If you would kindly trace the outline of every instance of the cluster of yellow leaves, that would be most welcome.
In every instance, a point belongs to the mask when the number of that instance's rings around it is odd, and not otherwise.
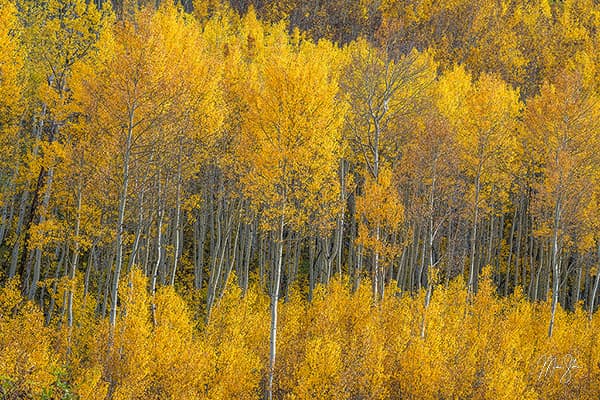
[[[16,9],[12,1],[2,0],[0,4],[0,56],[0,146],[3,150],[4,155],[0,161],[0,175],[9,176],[10,166],[10,160],[17,156],[18,146],[17,134],[18,127],[19,107],[24,97],[22,85],[22,77],[21,70],[23,66],[23,54],[18,44],[19,26],[17,22]],[[3,192],[0,196],[0,205],[4,204],[4,196],[7,194]]]
[[[542,86],[540,95],[530,101],[524,115],[524,129],[523,140],[525,149],[543,174],[543,178],[534,183],[537,192],[534,204],[537,213],[546,217],[547,221],[552,221],[555,209],[559,211],[558,227],[561,231],[562,238],[569,244],[577,241],[578,248],[585,251],[593,248],[597,230],[598,218],[596,205],[600,160],[597,150],[600,140],[598,132],[600,116],[600,96],[590,87],[589,76],[579,68],[571,70],[565,70],[562,76],[553,84],[546,84]],[[539,236],[549,237],[553,226],[551,222],[544,226],[537,232]]]
[[[473,182],[471,189],[481,193],[472,193],[478,200],[477,207],[493,201],[508,202],[507,183],[512,177],[517,166],[515,162],[520,149],[516,134],[516,123],[521,107],[517,91],[511,88],[497,76],[483,74],[474,82],[470,74],[461,67],[457,67],[441,77],[436,96],[440,113],[448,118],[455,131],[455,143],[458,154],[460,167],[464,175]]]
[[[597,30],[598,12],[596,3],[588,0],[551,1],[547,0],[519,1],[504,0],[493,2],[482,0],[456,0],[441,2],[430,1],[410,2],[399,0],[385,0],[380,2],[381,22],[378,38],[394,52],[405,52],[407,47],[428,48],[433,50],[436,60],[447,70],[458,64],[464,64],[476,75],[483,73],[497,73],[507,82],[521,88],[521,92],[528,97],[536,93],[544,81],[553,79],[561,74],[563,68],[586,52],[593,54],[590,50],[598,43]]]
[[[317,288],[312,303],[295,294],[281,306],[278,363],[276,369],[275,397],[283,399],[351,399],[438,398],[442,397],[484,399],[593,399],[600,395],[600,336],[598,315],[590,320],[587,313],[579,309],[572,313],[558,311],[555,334],[549,339],[546,332],[550,303],[529,303],[519,290],[509,298],[498,298],[488,275],[484,275],[472,303],[465,303],[466,289],[461,278],[451,282],[448,287],[435,286],[423,330],[424,292],[414,296],[388,296],[375,306],[368,281],[352,293],[347,282],[335,280],[327,287]],[[63,376],[73,393],[83,398],[105,398],[110,390],[114,399],[258,399],[267,373],[268,313],[269,298],[254,286],[243,296],[239,288],[229,289],[213,309],[210,325],[194,327],[188,304],[170,287],[159,289],[153,301],[147,290],[148,282],[138,270],[124,277],[120,311],[112,351],[107,353],[107,322],[96,317],[80,292],[76,293],[75,322],[70,334],[67,328],[45,326],[42,314],[31,304],[22,304],[16,281],[12,281],[0,292],[0,376],[4,395],[34,396],[43,393],[58,393],[56,371],[64,360],[70,360],[68,374]],[[151,303],[156,307],[155,326],[150,316]]]
[[[43,314],[34,304],[23,304],[18,279],[12,279],[0,290],[0,395],[4,398],[23,398],[29,396],[40,396],[45,388],[49,388],[54,381],[53,373],[59,365],[51,349],[52,335],[51,329],[45,326]]]
[[[0,20],[2,24],[0,28],[0,54],[2,54],[0,61],[0,135],[1,141],[0,143],[5,144],[6,137],[10,132],[9,128],[14,128],[14,120],[17,116],[19,101],[22,95],[20,84],[21,80],[19,74],[23,64],[22,53],[19,49],[18,42],[18,25],[16,15],[16,7],[11,1],[3,0],[0,4]]]
[[[338,89],[336,67],[339,63],[338,56],[331,44],[324,43],[314,44],[292,36],[291,44],[280,28],[275,31],[276,35],[267,35],[267,31],[258,29],[252,34],[252,44],[256,51],[253,62],[247,65],[251,79],[241,96],[247,105],[247,111],[243,117],[245,133],[241,139],[240,152],[242,159],[247,160],[248,170],[244,177],[245,195],[255,199],[255,207],[264,212],[267,221],[277,221],[285,214],[285,223],[299,229],[308,223],[308,218],[318,223],[320,214],[327,218],[332,214],[330,209],[338,198],[337,171],[340,153],[341,125],[344,112],[336,97]]]
[[[366,248],[384,254],[392,255],[397,250],[392,245],[384,243],[379,236],[379,230],[385,230],[391,232],[396,231],[403,220],[404,214],[404,209],[399,197],[397,188],[392,179],[391,171],[384,169],[379,174],[377,181],[369,176],[363,188],[363,195],[357,198],[356,210],[357,214],[361,216],[359,228],[359,236],[356,241]]]

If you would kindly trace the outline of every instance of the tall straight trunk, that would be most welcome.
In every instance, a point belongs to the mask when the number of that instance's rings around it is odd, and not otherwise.
[[[479,211],[480,182],[480,175],[481,165],[476,178],[475,190],[474,209],[471,236],[470,268],[468,286],[469,293],[471,294],[475,293],[477,284],[476,280],[477,280],[476,262],[475,257],[476,259],[477,230]]]
[[[513,252],[513,243],[517,214],[518,207],[515,208],[511,222],[511,227],[508,246],[509,248],[509,253],[507,261],[505,278],[504,287],[504,295],[507,296],[509,291],[511,272],[511,267]]]
[[[61,276],[62,267],[65,261],[68,256],[67,252],[68,248],[65,244],[60,250],[60,257],[57,263],[56,268],[54,274],[54,281],[52,287],[53,294],[57,293],[58,286],[58,282]],[[47,310],[46,315],[46,325],[50,324],[54,312],[55,304],[55,294],[50,297],[50,303]]]
[[[336,250],[337,256],[337,272],[340,277],[342,276],[342,265],[343,247],[344,225],[344,220],[346,200],[346,185],[347,163],[343,158],[340,162],[340,198],[342,205],[338,218]]]
[[[253,223],[249,223],[248,228],[246,242],[245,256],[243,266],[243,274],[241,288],[242,286],[243,294],[245,295],[247,291],[249,282],[249,271],[250,263],[252,255],[252,245],[254,241],[255,232]]]
[[[393,281],[395,276],[395,268],[396,262],[398,258],[398,254],[396,253],[390,258],[389,263],[388,270],[387,268],[385,283],[389,283]],[[398,235],[395,231],[391,236],[391,242],[392,248],[397,248],[399,244],[398,241]]]
[[[150,256],[152,251],[151,240],[151,231],[154,220],[152,215],[147,223],[146,230],[146,234],[143,243],[144,244],[142,248],[143,249],[144,259],[142,266],[143,271],[145,276],[150,276]]]
[[[596,271],[596,274],[594,283],[593,288],[591,293],[591,297],[589,303],[589,314],[591,320],[595,308],[598,291],[600,284],[600,271]],[[598,242],[597,247],[597,255],[600,260],[600,242]]]
[[[88,254],[88,258],[84,280],[83,295],[83,299],[84,305],[87,300],[88,295],[89,291],[89,285],[92,268],[96,265],[95,259],[96,247],[96,243],[93,243]]]
[[[80,237],[79,239],[80,231],[81,216],[82,198],[82,184],[81,177],[78,181],[77,192],[77,206],[75,228],[74,235],[75,241],[74,245],[73,258],[70,271],[69,272],[69,277],[70,281],[69,286],[67,306],[67,316],[69,332],[68,342],[69,344],[69,353],[72,333],[73,319],[73,300],[75,287],[74,286],[75,273],[76,273],[78,264],[80,248]]]
[[[408,269],[407,273],[408,279],[407,285],[411,294],[417,287],[415,284],[416,274],[416,270],[418,262],[419,249],[420,245],[419,243],[419,239],[421,235],[421,224],[415,222],[415,228],[413,232],[413,239],[411,245],[410,255],[408,263]]]
[[[552,252],[552,245],[550,240],[548,243],[548,247],[546,251],[546,255],[547,257],[546,262],[544,266],[547,270],[543,276],[544,282],[543,299],[545,302],[548,298],[548,294],[552,288],[551,280],[553,276],[552,273],[554,266],[552,260],[553,253]],[[560,270],[560,264],[559,266],[559,272]]]
[[[195,243],[194,245],[195,253],[194,262],[195,260],[194,277],[194,287],[201,290],[203,278],[204,256],[207,223],[206,212],[202,210],[199,217],[197,217],[194,226]]]
[[[488,245],[485,265],[489,265],[491,263],[493,246],[494,240],[494,229],[495,221],[494,208],[492,208],[490,218],[489,217],[490,222],[489,224],[490,226],[488,236]]]
[[[348,215],[350,227],[349,228],[348,245],[348,249],[346,261],[346,265],[348,269],[348,274],[351,278],[355,277],[356,273],[356,243],[355,245],[356,237],[357,223],[355,215],[354,193],[350,193],[348,200]]]
[[[225,292],[227,283],[228,281],[237,259],[239,258],[237,252],[240,234],[241,228],[242,223],[241,218],[239,218],[233,245],[232,246],[232,255],[229,261],[229,266],[226,271],[223,280],[222,286],[220,290],[219,298],[222,298]]]
[[[519,283],[519,268],[526,269],[522,266],[521,257],[521,253],[523,245],[522,241],[524,226],[527,222],[524,222],[526,211],[524,200],[524,196],[521,194],[519,204],[519,218],[516,245],[515,263],[515,267],[513,283],[515,288]],[[525,289],[525,279],[521,279],[520,285]],[[527,242],[525,244],[527,247]]]
[[[29,210],[25,221],[24,230],[23,248],[21,255],[18,274],[20,275],[23,280],[22,286],[25,294],[28,294],[29,288],[28,286],[29,282],[29,275],[31,271],[31,262],[32,258],[29,251],[29,243],[33,221],[38,209],[39,194],[43,186],[46,174],[46,169],[42,166],[39,174]]]
[[[530,239],[531,244],[530,259],[530,273],[529,298],[534,301],[534,302],[538,300],[538,294],[539,278],[543,263],[543,246],[537,241],[533,242],[533,236]],[[535,257],[537,251],[539,263],[539,267],[537,267],[537,263]]]
[[[502,246],[504,237],[504,233],[506,228],[506,213],[501,213],[500,220],[495,233],[495,244],[493,252],[493,256],[494,264],[496,271],[499,271],[500,267],[500,261],[502,254]],[[499,287],[501,284],[500,279],[500,273],[498,276],[498,281],[497,283]]]
[[[80,248],[80,242],[79,238],[80,232],[82,197],[82,185],[81,178],[79,176],[77,188],[77,206],[75,227],[74,236],[75,240],[72,263],[69,273],[69,289],[67,295],[67,324],[68,328],[67,349],[67,356],[69,356],[71,352],[71,348],[73,328],[73,305],[75,286],[75,275],[78,267]]]
[[[138,210],[138,223],[137,223],[135,239],[133,244],[128,264],[128,272],[132,269],[135,263],[139,250],[142,233],[144,226],[144,206],[143,208],[145,191],[143,187],[140,193],[139,197]]]
[[[277,247],[275,267],[273,272],[273,283],[271,297],[271,318],[270,339],[269,368],[267,392],[267,396],[268,400],[272,400],[273,396],[273,387],[275,367],[276,355],[277,326],[278,312],[278,305],[280,281],[282,265],[283,251],[284,227],[285,209],[283,208],[280,218],[278,230]]]
[[[219,291],[218,289],[221,282],[221,277],[223,274],[223,266],[225,262],[227,248],[231,238],[235,213],[233,208],[229,212],[226,222],[225,232],[223,238],[218,240],[219,247],[217,249],[218,251],[212,264],[211,273],[209,280],[207,296],[207,303],[206,322],[209,322],[213,305]],[[221,225],[221,217],[217,215],[219,237],[221,234],[222,230]],[[240,208],[242,203],[240,202]]]
[[[592,263],[585,263],[585,271],[583,272],[584,284],[584,288],[582,298],[585,307],[589,307],[591,302],[591,298],[592,288],[594,284],[594,278],[591,274]],[[596,254],[597,257],[597,251]]]
[[[564,308],[568,308],[567,298],[568,290],[568,286],[566,285],[571,268],[577,261],[573,259],[571,255],[565,258],[563,252],[559,250],[559,272],[560,270],[559,279],[559,298],[557,304],[562,306]],[[561,241],[559,241],[559,249],[563,249],[563,245]],[[563,268],[563,262],[566,262],[566,266]]]
[[[421,250],[419,254],[420,258],[418,265],[417,273],[415,279],[417,285],[417,289],[416,287],[417,292],[421,290],[424,285],[424,272],[426,268],[426,256],[428,243],[428,239],[426,239],[427,233],[428,228],[425,228],[423,232],[423,238],[418,243],[422,243]]]
[[[582,297],[581,295],[581,291],[580,289],[582,284],[583,266],[584,263],[583,260],[579,260],[578,256],[578,261],[576,265],[577,278],[575,288],[575,297],[573,301],[573,305],[576,305]]]
[[[379,300],[379,277],[380,259],[379,261],[380,256],[379,252],[376,248],[373,255],[373,275],[372,273],[373,279],[373,297],[376,302]],[[375,229],[375,237],[376,243],[379,243],[381,231],[379,223],[378,223]]]
[[[31,225],[37,209],[37,204],[39,195],[45,176],[46,171],[43,165],[39,172],[35,188],[32,195],[32,200],[29,208],[27,211],[27,204],[30,192],[26,189],[22,196],[21,205],[19,213],[19,220],[17,230],[17,239],[13,248],[9,277],[13,277],[17,272],[24,280],[24,272],[26,268],[28,253],[28,244]],[[34,138],[33,157],[37,158],[39,147],[38,143],[42,137],[45,122],[45,118],[47,109],[43,103],[41,116],[38,124],[36,128]],[[24,238],[22,242],[19,241],[19,237],[24,232]],[[20,255],[20,263],[19,260],[19,251],[22,245],[23,249]],[[23,289],[25,289],[25,282],[23,282]],[[53,138],[51,133],[50,142]]]
[[[151,293],[152,303],[150,308],[153,325],[156,326],[156,306],[154,302],[157,286],[157,281],[159,269],[162,261],[162,250],[163,246],[162,241],[162,229],[165,209],[164,211],[165,206],[161,197],[163,196],[161,188],[161,174],[159,169],[157,181],[157,186],[158,190],[157,197],[157,211],[158,215],[157,220],[157,235],[156,242],[157,258],[152,273],[150,291]]]
[[[33,274],[28,296],[30,300],[33,300],[37,291],[37,287],[41,273],[41,260],[43,251],[43,247],[37,246],[34,251],[35,257],[35,262],[33,268]],[[46,188],[42,202],[42,212],[39,218],[39,223],[42,224],[46,221],[46,214],[48,210],[54,175],[54,168],[50,167],[47,176]],[[29,269],[27,273],[29,276]]]
[[[293,276],[293,258],[291,257],[292,251],[292,247],[293,235],[290,233],[286,242],[285,250],[284,255],[284,260],[282,263],[283,288],[283,296],[286,302],[287,302],[289,298],[290,288],[293,279],[292,274]],[[329,281],[329,273],[326,280]],[[328,267],[331,267],[331,264],[328,264]]]
[[[177,169],[176,186],[176,201],[175,220],[175,224],[174,231],[175,229],[174,258],[172,272],[170,281],[170,285],[174,287],[175,280],[180,254],[181,230],[180,226],[181,212],[181,179],[182,159],[181,161],[182,153],[182,139],[180,138],[179,148]]]
[[[2,213],[0,219],[0,247],[3,243],[14,215],[15,205],[14,192],[16,184],[15,182],[18,174],[18,164],[11,178],[7,190],[4,192],[8,195],[4,197],[11,200],[5,200],[2,209]]]
[[[528,296],[530,300],[534,299],[533,292],[533,288],[535,276],[535,259],[536,243],[534,240],[534,236],[530,234],[526,240],[527,244],[527,256],[529,260],[529,283]],[[528,222],[527,221],[528,230],[532,232],[534,228],[533,223],[530,218],[527,218]],[[521,268],[524,272],[526,270],[526,266],[524,262]],[[522,284],[525,285],[525,281],[523,279]]]
[[[451,215],[448,222],[448,242],[446,252],[447,261],[446,268],[445,279],[444,284],[446,288],[448,287],[452,272],[454,263],[454,258],[456,247],[456,242],[453,237],[452,232],[454,230],[458,230],[458,221],[456,224],[456,229],[455,228],[453,215]]]
[[[118,214],[115,244],[116,251],[115,260],[115,266],[112,280],[111,293],[111,306],[109,320],[110,329],[109,334],[109,352],[111,348],[114,336],[114,331],[117,317],[118,293],[119,282],[123,263],[123,241],[125,212],[127,204],[128,190],[130,175],[130,161],[132,149],[135,109],[135,107],[130,110],[126,136],[125,149],[123,157],[122,174],[122,184],[119,196],[119,201]]]
[[[215,282],[217,279],[217,271],[219,264],[219,260],[223,258],[218,256],[222,248],[225,248],[226,244],[224,243],[225,237],[222,233],[222,202],[218,200],[219,201],[216,213],[212,218],[213,222],[212,227],[210,259],[211,268],[209,272],[206,302],[206,322],[210,321],[210,315],[212,307],[215,287]]]
[[[404,288],[403,281],[402,282],[403,276],[403,272],[405,259],[407,251],[407,246],[402,245],[402,250],[395,277],[397,286],[400,290],[402,292]]]
[[[112,287],[111,282],[112,267],[116,253],[116,249],[107,249],[104,247],[99,267],[100,277],[98,287],[97,297],[103,299],[98,308],[102,318],[106,318],[106,312],[110,313],[109,304],[109,299]],[[111,339],[110,334],[109,330],[109,339]]]
[[[299,234],[297,234],[295,238],[294,251],[293,264],[291,280],[291,283],[293,283],[298,275],[298,272],[300,260],[300,246],[301,238]]]
[[[11,278],[15,276],[17,272],[17,268],[19,261],[19,253],[21,246],[25,247],[21,240],[19,240],[20,236],[21,236],[25,220],[25,216],[29,195],[29,191],[26,190],[22,193],[20,202],[19,211],[16,229],[15,234],[16,239],[12,249],[11,256],[11,260],[10,264],[8,277]]]
[[[432,294],[433,286],[434,282],[430,282],[427,286],[427,287],[424,304],[424,309],[422,318],[421,329],[421,338],[425,338],[426,332],[426,326],[427,314],[428,306],[429,306]]]
[[[267,238],[263,235],[259,235],[258,244],[258,257],[259,279],[259,285],[262,289],[265,284],[265,270],[266,256],[267,248],[266,250],[267,244]]]
[[[428,221],[428,265],[426,266],[425,273],[426,277],[428,277],[429,268],[433,268],[434,264],[434,240],[436,235],[436,231],[434,227],[435,200],[436,180],[436,169],[434,164],[433,172],[432,183],[430,190],[429,200]]]
[[[548,329],[548,336],[551,337],[553,332],[556,309],[558,303],[559,293],[560,272],[559,255],[559,234],[561,210],[561,197],[559,195],[555,205],[553,223],[552,251],[552,255],[553,281],[551,316]]]

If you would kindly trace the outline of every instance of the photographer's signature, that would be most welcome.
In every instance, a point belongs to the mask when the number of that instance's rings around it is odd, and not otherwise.
[[[577,364],[577,359],[570,354],[566,354],[560,358],[553,355],[543,355],[538,361],[539,372],[538,381],[545,380],[549,378],[551,379],[556,376],[560,376],[560,383],[565,384],[569,384],[576,369],[580,368]]]

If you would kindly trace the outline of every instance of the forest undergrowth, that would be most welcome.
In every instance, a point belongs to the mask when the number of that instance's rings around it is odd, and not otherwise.
[[[280,399],[596,399],[600,394],[600,318],[578,307],[573,313],[558,309],[553,337],[547,335],[550,302],[529,302],[519,290],[510,297],[498,297],[489,277],[484,277],[477,295],[469,297],[462,279],[434,287],[428,308],[424,308],[426,293],[400,295],[391,283],[383,300],[374,303],[370,282],[364,281],[354,292],[347,281],[336,278],[327,286],[317,287],[311,302],[298,290],[291,290],[288,300],[281,300],[274,397]],[[16,279],[0,291],[0,393],[4,399],[40,398],[58,399],[260,399],[263,395],[268,363],[269,321],[269,296],[255,284],[245,292],[232,284],[215,306],[207,324],[201,307],[193,290],[179,296],[171,286],[161,287],[153,297],[148,290],[149,282],[138,270],[125,275],[114,338],[110,339],[108,320],[94,316],[94,300],[77,289],[74,304],[74,324],[68,329],[65,312],[57,312],[53,320],[47,321],[37,305],[22,300]],[[53,297],[58,305],[63,304],[69,283],[81,288],[79,276],[75,282],[62,281]]]

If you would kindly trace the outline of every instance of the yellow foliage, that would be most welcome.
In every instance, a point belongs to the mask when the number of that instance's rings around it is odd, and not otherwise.
[[[193,324],[189,310],[181,297],[176,294],[171,286],[158,289],[154,303],[156,310],[156,323],[151,336],[151,347],[149,351],[151,359],[149,367],[151,375],[149,386],[145,393],[146,398],[165,399],[171,399],[192,398],[203,390],[208,376],[208,362],[205,358],[205,350],[200,342],[194,337]]]
[[[343,110],[336,98],[338,89],[335,65],[335,52],[331,45],[302,42],[295,45],[282,42],[283,37],[275,37],[278,42],[265,46],[261,53],[269,57],[269,62],[249,65],[250,79],[248,86],[242,95],[248,107],[244,120],[244,133],[239,150],[241,158],[246,161],[248,168],[243,178],[244,193],[255,200],[254,207],[263,211],[266,223],[271,223],[285,216],[285,223],[297,228],[304,227],[310,218],[315,224],[326,223],[331,218],[339,196],[337,177]]]
[[[294,393],[289,397],[292,399],[338,399],[343,398],[343,387],[340,387],[340,383],[342,364],[342,354],[341,345],[338,341],[325,337],[317,337],[306,342],[306,347],[304,360],[296,368],[297,381]]]
[[[600,393],[600,327],[597,314],[590,320],[587,312],[579,308],[574,312],[557,311],[554,336],[547,338],[547,317],[551,303],[530,303],[519,290],[506,299],[497,296],[487,271],[480,278],[479,292],[468,303],[464,282],[460,278],[449,283],[448,287],[436,286],[426,313],[426,329],[422,330],[425,291],[413,296],[388,296],[374,306],[369,281],[365,282],[352,293],[346,281],[334,279],[329,286],[316,288],[313,303],[295,295],[281,306],[276,394],[284,399],[419,398],[529,399],[597,398]],[[107,354],[106,341],[108,330],[105,321],[98,320],[79,292],[75,293],[75,317],[69,354],[66,345],[68,328],[44,327],[44,318],[34,305],[22,303],[16,280],[9,281],[0,294],[0,375],[5,395],[34,397],[46,393],[59,393],[58,382],[66,378],[72,392],[83,398],[105,398],[110,390],[114,399],[255,399],[260,397],[268,363],[268,297],[253,285],[243,298],[240,289],[232,286],[214,306],[210,323],[198,330],[193,325],[190,311],[181,297],[170,287],[160,288],[152,302],[147,290],[147,279],[137,270],[124,277],[120,314],[111,351]],[[156,304],[156,325],[151,324],[150,304]],[[61,371],[61,362],[69,359],[67,376]]]
[[[22,302],[18,279],[11,279],[0,291],[0,387],[4,398],[27,398],[40,397],[44,391],[48,390],[55,379],[53,374],[58,366],[56,355],[51,349],[53,331],[44,325],[44,317],[34,304]]]
[[[151,347],[151,326],[150,321],[149,298],[147,290],[147,280],[139,270],[134,270],[124,277],[120,297],[121,305],[112,345],[109,343],[107,366],[107,376],[109,384],[114,386],[114,399],[121,399],[142,398],[151,381],[151,355],[149,351]]]
[[[211,314],[211,321],[204,331],[205,346],[208,356],[204,355],[209,367],[206,395],[208,399],[254,399],[259,397],[260,382],[266,371],[269,333],[268,328],[269,319],[268,314],[268,298],[254,288],[241,299],[241,290],[230,285],[224,296],[214,308]]]
[[[489,268],[484,269],[477,293],[468,292],[461,278],[439,285],[445,266],[449,276],[460,270],[457,259],[491,260],[509,292],[521,274],[536,292],[544,291],[550,239],[556,237],[568,302],[592,285],[599,272],[592,255],[600,238],[600,115],[597,5],[592,0],[532,1],[434,0],[332,1],[313,10],[292,0],[271,2],[257,12],[270,19],[295,18],[292,10],[301,10],[304,17],[324,20],[323,13],[339,6],[350,8],[349,20],[365,23],[378,3],[381,12],[380,47],[362,38],[342,49],[328,41],[312,42],[304,32],[262,22],[252,7],[243,17],[214,0],[201,1],[192,16],[166,0],[156,7],[147,0],[124,0],[117,20],[85,0],[0,0],[0,198],[0,262],[22,261],[18,271],[31,275],[31,260],[44,278],[32,304],[23,300],[19,280],[7,279],[0,291],[0,398],[78,398],[87,399],[255,399],[262,397],[269,371],[269,298],[261,285],[217,291],[208,324],[196,322],[205,288],[181,295],[179,280],[150,294],[148,278],[135,264],[151,265],[159,251],[167,273],[178,255],[177,279],[219,263],[219,279],[247,262],[264,277],[272,273],[273,243],[286,254],[285,288],[293,287],[323,265],[331,269],[336,256],[351,263],[361,256],[361,272],[341,261],[338,269],[355,273],[356,288],[342,276],[316,288],[311,302],[295,290],[280,303],[274,390],[276,399],[600,399],[600,318],[576,305],[574,311],[557,310],[553,337],[546,335],[551,301],[529,303],[519,287],[511,297],[497,297]],[[429,289],[401,294],[390,278],[398,270],[420,288],[426,275]],[[113,325],[100,316],[109,302],[119,311]],[[107,294],[112,284],[121,288],[117,298],[96,299],[89,293]],[[111,283],[116,256],[128,273]],[[467,256],[468,240],[491,240],[488,249],[473,244]],[[373,283],[360,275],[371,267]],[[121,211],[113,206],[120,193]],[[324,27],[323,36],[336,35]]]

